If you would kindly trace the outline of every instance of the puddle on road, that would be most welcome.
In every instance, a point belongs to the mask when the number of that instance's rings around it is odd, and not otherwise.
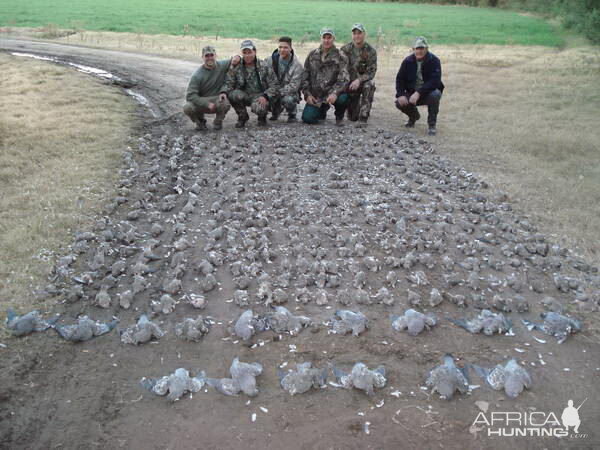
[[[12,56],[24,57],[53,62],[59,64],[64,64],[73,67],[80,72],[100,77],[106,79],[117,81],[123,81],[122,79],[107,71],[93,67],[60,60],[57,58],[37,55],[29,53],[15,52],[11,52]],[[152,107],[150,101],[140,93],[136,92],[131,89],[125,89],[125,92],[132,97],[143,106],[147,107],[155,118],[159,117]]]

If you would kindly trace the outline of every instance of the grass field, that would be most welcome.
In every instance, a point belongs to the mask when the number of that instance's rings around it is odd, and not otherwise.
[[[0,27],[34,27],[49,26],[49,33],[54,27],[77,29],[158,34],[234,37],[249,37],[267,39],[283,34],[289,34],[297,40],[317,40],[319,28],[330,25],[346,35],[351,24],[360,21],[370,30],[371,39],[375,40],[377,36],[387,44],[407,45],[417,35],[426,35],[437,44],[502,44],[558,46],[564,42],[554,27],[541,19],[512,12],[487,8],[387,3],[369,3],[334,1],[248,0],[242,2],[235,0],[102,0],[56,0],[52,2],[45,0],[4,0],[0,5]]]

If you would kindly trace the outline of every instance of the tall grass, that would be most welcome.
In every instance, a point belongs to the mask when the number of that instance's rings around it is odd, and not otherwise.
[[[225,37],[249,37],[269,39],[282,34],[291,35],[297,39],[317,40],[319,29],[324,26],[332,26],[340,33],[347,34],[352,23],[363,22],[372,35],[383,34],[390,44],[408,44],[415,35],[426,35],[438,44],[506,44],[558,46],[563,42],[551,25],[538,18],[521,15],[514,12],[494,9],[414,4],[300,0],[248,0],[241,2],[234,0],[127,0],[55,0],[51,4],[46,0],[4,0],[0,5],[0,26],[39,27],[51,23],[67,29],[75,23],[82,29],[124,32]]]

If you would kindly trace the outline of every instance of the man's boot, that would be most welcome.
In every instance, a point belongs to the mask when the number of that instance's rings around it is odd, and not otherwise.
[[[437,132],[436,131],[436,124],[429,124],[428,133],[429,136],[435,136]]]
[[[420,118],[420,114],[417,109],[415,115],[411,116],[409,116],[409,120],[408,121],[405,125],[405,127],[410,128],[414,128],[416,121],[418,121]]]
[[[213,122],[213,129],[216,130],[221,130],[222,128],[223,120],[221,119],[217,119],[216,117]]]
[[[343,116],[336,116],[335,123],[338,127],[344,126],[344,120]]]
[[[288,116],[287,123],[295,123],[297,121],[296,114],[294,113],[289,113]]]
[[[206,121],[205,119],[198,119],[195,121],[196,125],[195,130],[198,131],[205,131],[207,130]]]
[[[360,117],[357,124],[356,125],[357,128],[366,128],[368,125],[368,117]]]
[[[244,128],[246,123],[249,119],[247,112],[243,113],[245,114],[238,114],[238,120],[235,125],[235,128]]]
[[[258,116],[258,121],[257,123],[259,127],[265,127],[267,126],[266,115],[260,115],[262,116]]]

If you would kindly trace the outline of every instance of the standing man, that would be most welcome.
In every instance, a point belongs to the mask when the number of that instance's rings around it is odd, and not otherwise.
[[[284,107],[288,114],[288,123],[295,122],[297,105],[300,101],[300,89],[304,70],[302,64],[298,61],[292,48],[292,38],[284,36],[279,39],[278,50],[275,50],[271,56],[266,59],[266,62],[271,65],[274,72],[278,80],[280,91],[276,99],[273,99],[271,106],[271,115],[270,120],[277,120]]]
[[[223,120],[230,107],[230,105],[226,98],[220,98],[219,94],[227,73],[230,67],[231,59],[216,61],[216,49],[211,46],[206,46],[202,50],[203,65],[196,70],[192,76],[189,83],[186,94],[186,103],[183,109],[184,113],[196,124],[196,130],[207,130],[205,114],[216,114],[212,127],[216,130],[221,130]]]
[[[278,95],[279,91],[279,85],[277,79],[270,65],[256,58],[256,48],[251,40],[245,40],[241,43],[242,61],[240,65],[231,68],[228,72],[220,96],[222,100],[228,98],[238,116],[238,121],[234,127],[242,129],[250,118],[245,107],[250,106],[252,112],[258,116],[258,126],[267,126],[266,117],[271,105]]]
[[[427,40],[423,37],[418,37],[415,42],[412,54],[405,58],[396,76],[396,107],[408,116],[407,128],[414,128],[415,122],[421,118],[416,106],[428,105],[428,134],[432,136],[436,134],[436,124],[440,101],[444,87],[441,78],[442,74],[440,61],[434,54],[429,52]]]
[[[347,90],[349,94],[348,114],[348,119],[352,121],[360,121],[358,126],[366,126],[370,113],[376,87],[375,88],[374,78],[377,71],[377,51],[369,44],[365,40],[367,34],[363,24],[357,23],[352,26],[352,41],[341,48],[341,51],[347,56],[349,63],[348,68],[350,79],[350,83]]]
[[[311,51],[305,60],[302,90],[306,104],[301,118],[305,123],[314,124],[320,120],[324,120],[331,105],[335,106],[336,125],[341,126],[348,101],[348,94],[345,93],[349,80],[347,57],[334,45],[335,35],[332,29],[325,28],[321,30],[321,43],[320,47]]]

